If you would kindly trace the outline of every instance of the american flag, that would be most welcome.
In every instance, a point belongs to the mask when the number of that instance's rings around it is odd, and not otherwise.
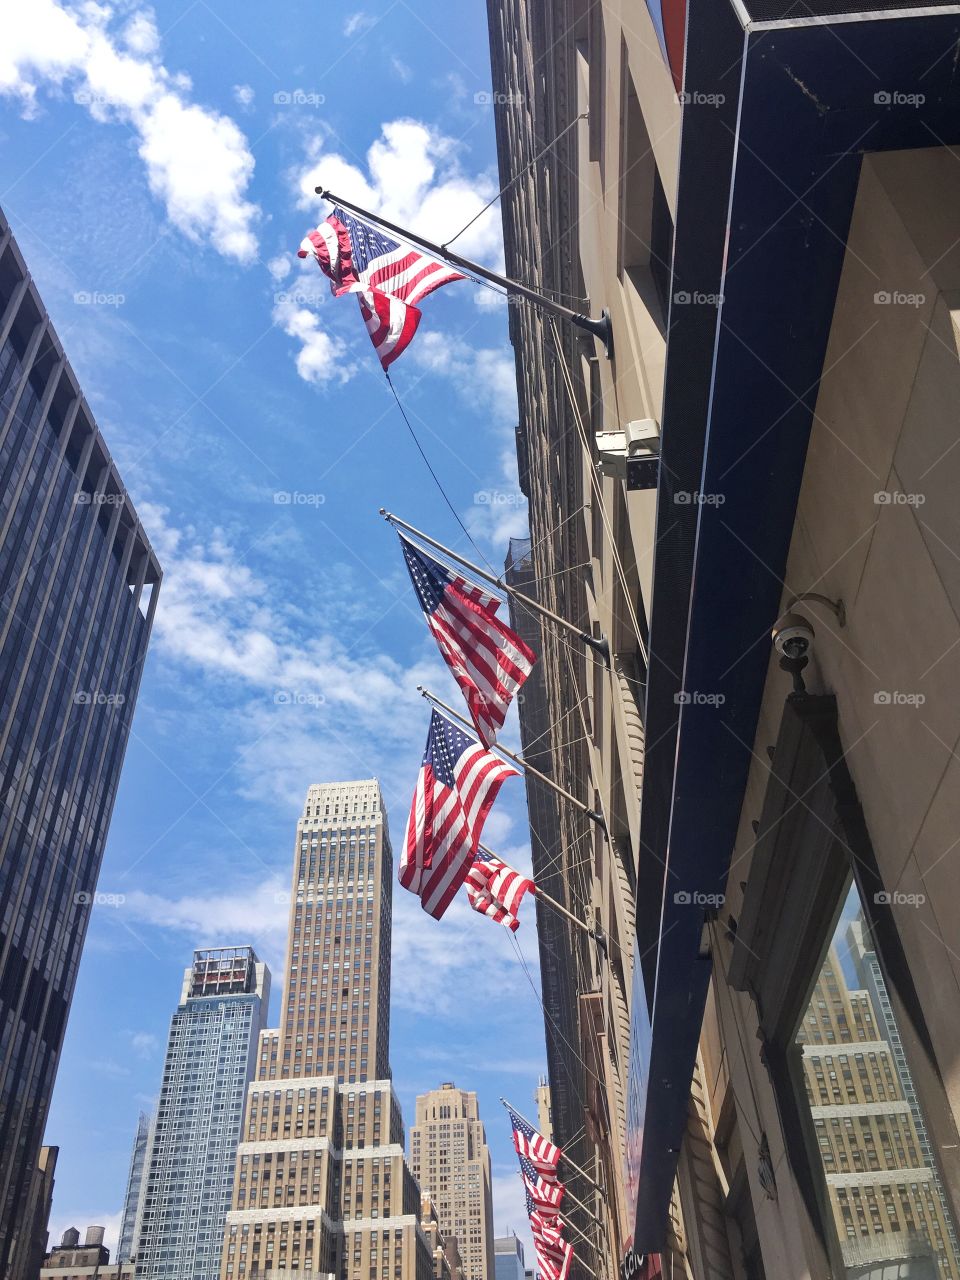
[[[484,914],[515,932],[519,927],[518,910],[524,893],[537,891],[534,882],[487,852],[478,849],[465,881],[469,901],[474,910]]]
[[[530,1221],[539,1267],[543,1280],[559,1280],[567,1274],[573,1253],[572,1246],[564,1240],[562,1233],[563,1223],[558,1217],[551,1221],[535,1210],[530,1215]]]
[[[472,737],[434,710],[410,814],[399,869],[400,884],[420,897],[423,910],[440,919],[468,873],[481,836],[483,824],[503,782],[510,776],[519,776],[518,771],[488,751]]]
[[[555,1181],[557,1173],[558,1164],[562,1154],[561,1149],[535,1130],[529,1122],[508,1106],[507,1110],[511,1120],[515,1148],[519,1156],[527,1160],[535,1172],[545,1179]]]
[[[421,314],[415,303],[440,286],[466,277],[409,245],[403,245],[337,206],[327,219],[305,237],[298,252],[299,258],[313,257],[330,281],[334,297],[350,292],[357,293],[363,318],[384,370],[403,352],[415,334]]]
[[[482,741],[491,746],[503,724],[510,701],[529,675],[536,656],[520,637],[495,616],[500,603],[499,599],[442,564],[400,532],[401,546],[418,599],[432,633],[466,700],[471,718]]]
[[[524,1171],[522,1177],[527,1199],[528,1213],[535,1210],[547,1217],[555,1216],[559,1213],[565,1190],[564,1184],[558,1183],[549,1183],[534,1173],[532,1177]]]
[[[532,1233],[536,1239],[540,1237],[554,1244],[559,1240],[566,1225],[559,1217],[547,1217],[534,1209],[529,1215]]]
[[[572,1246],[558,1235],[548,1240],[534,1232],[534,1243],[541,1280],[566,1280],[573,1254]]]

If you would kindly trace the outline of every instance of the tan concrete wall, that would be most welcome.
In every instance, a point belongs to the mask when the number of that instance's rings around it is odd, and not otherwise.
[[[960,1121],[960,768],[960,223],[960,156],[939,149],[865,158],[816,409],[786,578],[783,603],[799,592],[816,591],[844,601],[848,617],[844,628],[823,608],[801,606],[816,628],[815,657],[805,676],[809,689],[836,694],[843,742],[887,891],[912,896],[892,905],[954,1115]],[[741,1113],[741,1131],[767,1132],[778,1183],[777,1201],[765,1197],[751,1160],[746,1161],[767,1273],[788,1280],[828,1274],[786,1164],[776,1107],[755,1039],[756,1015],[750,999],[725,987],[708,1006],[703,1049],[715,1115],[731,1087]],[[775,741],[789,681],[772,656],[728,890],[726,914],[737,917],[767,779],[766,747]]]

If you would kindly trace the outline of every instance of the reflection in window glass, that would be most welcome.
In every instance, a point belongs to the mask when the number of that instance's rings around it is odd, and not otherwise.
[[[855,886],[851,888],[796,1040],[802,1046],[805,1083],[847,1280],[960,1280],[960,1253],[954,1221],[936,1165],[884,981]]]

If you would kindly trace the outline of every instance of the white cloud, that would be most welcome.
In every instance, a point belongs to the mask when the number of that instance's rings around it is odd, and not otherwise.
[[[255,97],[255,91],[250,85],[244,84],[233,85],[233,95],[236,102],[242,107],[247,108],[253,104]]]
[[[124,43],[133,51],[142,55],[150,55],[156,52],[159,47],[159,36],[154,19],[152,14],[145,11],[137,13],[128,23],[123,34]]]
[[[224,732],[235,733],[239,752],[235,773],[254,797],[281,797],[299,807],[306,783],[356,768],[358,777],[374,773],[369,754],[374,743],[377,761],[398,756],[397,745],[422,751],[423,718],[415,685],[437,679],[436,660],[424,633],[423,659],[408,667],[362,640],[362,627],[330,627],[334,575],[326,573],[327,593],[312,614],[300,599],[291,599],[279,585],[273,590],[255,575],[220,531],[178,530],[170,525],[165,509],[143,502],[137,504],[165,571],[152,641],[161,655],[205,679],[205,695],[222,699]],[[384,589],[372,612],[389,611],[397,599],[413,611],[408,587],[398,576],[396,595]],[[355,583],[348,593],[357,598]]]
[[[304,306],[297,304],[296,295],[284,297],[276,302],[273,313],[274,322],[282,328],[287,335],[296,339],[300,345],[296,358],[296,369],[302,380],[315,385],[348,381],[354,368],[345,360],[346,346],[340,339],[329,334],[321,327],[318,317]],[[356,319],[360,324],[359,311]]]
[[[290,254],[286,253],[282,253],[270,259],[267,263],[267,268],[274,282],[278,283],[285,278],[290,272],[292,268],[292,259]]]
[[[314,139],[308,158],[308,166],[297,177],[300,208],[315,213],[317,221],[323,214],[320,200],[314,188],[322,184],[337,193],[441,243],[453,235],[495,195],[498,187],[493,174],[467,175],[460,165],[460,144],[428,124],[404,117],[384,124],[379,138],[368,148],[365,172],[335,151],[327,149],[327,138]],[[484,212],[456,244],[464,255],[494,265],[502,260],[502,237],[499,213],[495,207]]]
[[[390,67],[394,74],[402,83],[407,84],[413,79],[413,72],[411,68],[396,55],[392,55],[390,61]]]
[[[496,1236],[506,1236],[512,1232],[518,1236],[524,1248],[526,1267],[535,1266],[535,1256],[526,1208],[524,1191],[518,1168],[509,1172],[509,1166],[496,1166],[491,1179],[494,1216],[494,1230]]]
[[[424,122],[404,118],[385,123],[367,153],[365,171],[334,150],[327,150],[328,136],[320,133],[310,144],[307,167],[296,175],[299,207],[311,213],[316,223],[328,212],[314,190],[319,184],[395,222],[440,242],[456,233],[496,194],[497,186],[492,174],[468,176],[460,165],[458,143]],[[502,240],[499,213],[495,207],[484,211],[456,244],[465,255],[502,269]],[[300,319],[306,339],[316,349],[297,361],[302,375],[309,381],[319,381],[316,371],[326,353],[318,342],[319,324],[312,326]],[[422,345],[430,330],[420,329],[411,351]],[[490,292],[469,283],[453,287],[470,290],[472,294]],[[504,389],[499,366],[495,368],[497,390]],[[314,273],[318,268],[308,259],[301,264]],[[441,368],[439,356],[432,367]]]
[[[516,378],[514,361],[508,350],[492,348],[476,348],[459,339],[433,330],[418,334],[417,341],[410,349],[411,359],[425,369],[448,378],[467,404],[482,406],[495,424],[515,423],[517,414]]]
[[[374,16],[362,11],[348,15],[343,25],[343,36],[349,39],[363,34],[374,26],[378,20]]]
[[[146,1059],[153,1057],[160,1045],[159,1039],[155,1034],[144,1031],[129,1033],[130,1046],[134,1053],[139,1057]]]
[[[59,1210],[59,1203],[55,1201],[57,1207],[51,1215],[49,1226],[49,1235],[50,1245],[59,1244],[65,1231],[72,1226],[79,1230],[81,1243],[84,1241],[87,1225],[99,1225],[105,1228],[104,1244],[110,1250],[111,1258],[115,1259],[123,1210],[107,1212],[102,1209],[92,1210],[85,1208],[78,1210],[74,1208],[64,1211]],[[123,1194],[122,1187],[116,1191],[118,1198]]]
[[[136,890],[127,891],[121,908],[122,922],[135,928],[145,925],[185,935],[194,946],[234,943],[239,939],[261,949],[273,969],[282,962],[285,949],[289,910],[289,880],[272,874],[241,886],[232,886],[231,891],[220,894],[195,894],[173,897]]]
[[[257,241],[253,226],[259,210],[245,198],[255,164],[244,134],[230,118],[189,101],[190,77],[169,72],[156,57],[159,41],[152,13],[146,8],[135,11],[117,37],[109,30],[116,15],[110,5],[89,3],[72,10],[55,0],[14,0],[4,12],[4,37],[0,47],[0,93],[17,98],[26,117],[37,115],[39,89],[66,90],[100,122],[118,121],[131,127],[139,139],[138,152],[145,165],[150,190],[164,202],[170,221],[193,242],[208,242],[224,256],[246,263],[256,257]]]

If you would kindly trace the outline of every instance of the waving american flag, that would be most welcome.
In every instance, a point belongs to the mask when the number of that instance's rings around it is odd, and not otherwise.
[[[562,1153],[561,1149],[534,1129],[530,1123],[508,1106],[507,1110],[512,1124],[514,1145],[518,1155],[528,1161],[535,1172],[545,1179],[551,1181],[556,1181],[557,1169]]]
[[[352,292],[357,294],[363,318],[384,371],[406,349],[417,330],[421,315],[416,303],[441,285],[465,278],[462,274],[410,246],[403,245],[337,206],[327,219],[305,237],[298,252],[300,258],[312,256],[330,280],[334,297]]]
[[[491,746],[503,724],[510,701],[529,675],[536,656],[520,637],[495,616],[500,603],[497,598],[444,565],[398,531],[405,560],[422,610],[444,658],[465,697],[471,718],[482,741]]]
[[[475,855],[485,819],[504,781],[511,776],[519,776],[518,771],[484,748],[479,742],[434,710],[431,719],[427,742],[408,821],[399,870],[400,884],[420,897],[423,910],[440,919],[465,878]]]
[[[470,904],[474,910],[489,917],[515,932],[519,927],[518,910],[525,892],[536,892],[534,882],[484,850],[478,850],[467,874],[465,883]]]
[[[564,1240],[559,1231],[546,1230],[539,1232],[533,1224],[533,1219],[535,1215],[531,1215],[531,1225],[539,1272],[541,1280],[566,1280],[573,1254],[572,1246]]]

